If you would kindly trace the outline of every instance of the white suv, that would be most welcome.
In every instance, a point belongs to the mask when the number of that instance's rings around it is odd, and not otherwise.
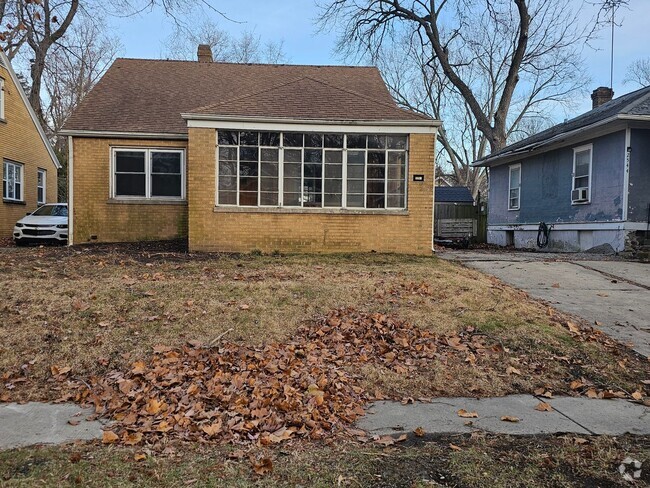
[[[40,207],[35,211],[19,220],[15,225],[13,233],[13,237],[16,245],[21,245],[33,242],[53,241],[62,243],[66,243],[68,238],[68,209],[67,204],[47,204]]]

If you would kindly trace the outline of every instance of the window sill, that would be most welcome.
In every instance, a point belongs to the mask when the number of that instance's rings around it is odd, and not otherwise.
[[[0,118],[0,123],[5,124],[7,124],[7,120],[4,118]]]
[[[520,210],[520,208],[509,208],[508,211],[511,212],[515,212]]]
[[[574,206],[588,205],[592,203],[589,201],[585,201],[587,202],[572,202],[571,205]]]
[[[404,209],[360,209],[318,208],[289,208],[267,207],[246,207],[214,206],[214,213],[250,213],[273,214],[316,214],[339,215],[379,215],[408,216],[410,211]]]
[[[187,206],[187,200],[169,199],[123,199],[117,198],[107,200],[107,204],[128,205],[172,205]]]
[[[21,205],[26,206],[26,202],[25,201],[6,199],[2,199],[3,203],[8,204],[17,205]]]

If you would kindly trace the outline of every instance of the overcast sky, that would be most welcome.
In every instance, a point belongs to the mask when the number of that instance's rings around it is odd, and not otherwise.
[[[236,35],[246,30],[252,30],[266,40],[284,40],[286,53],[291,63],[300,64],[349,64],[334,52],[336,38],[333,34],[317,32],[314,21],[319,11],[312,0],[247,0],[229,1],[217,0],[214,5],[226,5],[224,12],[240,23],[230,22],[214,14],[214,18],[222,28]],[[630,91],[635,87],[623,84],[627,66],[633,61],[649,55],[650,33],[647,22],[650,17],[650,0],[630,0],[630,10],[621,10],[619,14],[622,26],[616,28],[614,87],[617,96]],[[134,18],[114,20],[112,24],[123,45],[122,55],[127,57],[146,58],[156,58],[163,57],[166,41],[173,29],[172,22],[161,13],[144,13]],[[608,31],[603,31],[600,39],[591,44],[595,49],[585,48],[585,58],[593,87],[610,85],[610,40]],[[589,110],[591,102],[585,93],[585,101],[578,109],[578,113]],[[586,19],[592,18],[596,10],[586,7],[581,14]],[[575,0],[578,5],[582,0]]]

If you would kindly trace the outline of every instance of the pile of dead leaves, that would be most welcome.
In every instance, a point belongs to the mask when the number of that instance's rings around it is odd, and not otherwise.
[[[300,329],[292,342],[272,343],[260,348],[225,341],[214,348],[192,343],[178,349],[156,346],[150,359],[133,363],[129,371],[114,371],[103,377],[93,378],[80,391],[77,401],[94,404],[97,415],[108,417],[117,422],[104,435],[104,443],[120,442],[132,446],[147,441],[151,446],[160,447],[169,439],[194,440],[268,445],[297,437],[316,439],[342,432],[364,413],[363,406],[368,400],[367,394],[359,385],[360,378],[348,370],[357,363],[378,363],[398,373],[406,373],[430,367],[433,361],[445,361],[449,354],[463,354],[467,360],[475,361],[476,355],[500,352],[499,347],[493,348],[484,344],[484,338],[470,330],[454,336],[441,336],[380,314],[365,314],[346,309],[333,312],[313,326]]]

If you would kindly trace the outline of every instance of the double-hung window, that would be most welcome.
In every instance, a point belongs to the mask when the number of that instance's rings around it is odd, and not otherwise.
[[[176,199],[180,200],[185,198],[185,171],[184,150],[174,149],[114,148],[112,165],[113,179],[112,196],[116,198],[139,199]]]
[[[37,205],[42,205],[46,203],[46,177],[47,173],[46,170],[38,168],[37,173]]]
[[[23,175],[24,173],[22,164],[5,160],[3,163],[3,200],[14,201],[19,202],[23,200]]]
[[[311,133],[231,131],[219,130],[218,135],[218,167],[217,204],[222,206],[309,208],[394,209],[406,208],[407,136],[397,135],[332,134]]]
[[[585,203],[589,203],[591,198],[591,178],[592,156],[592,145],[578,147],[574,149],[573,174],[572,197],[572,203],[576,204]]]
[[[509,167],[509,191],[508,210],[520,210],[521,185],[521,164],[517,164]]]

